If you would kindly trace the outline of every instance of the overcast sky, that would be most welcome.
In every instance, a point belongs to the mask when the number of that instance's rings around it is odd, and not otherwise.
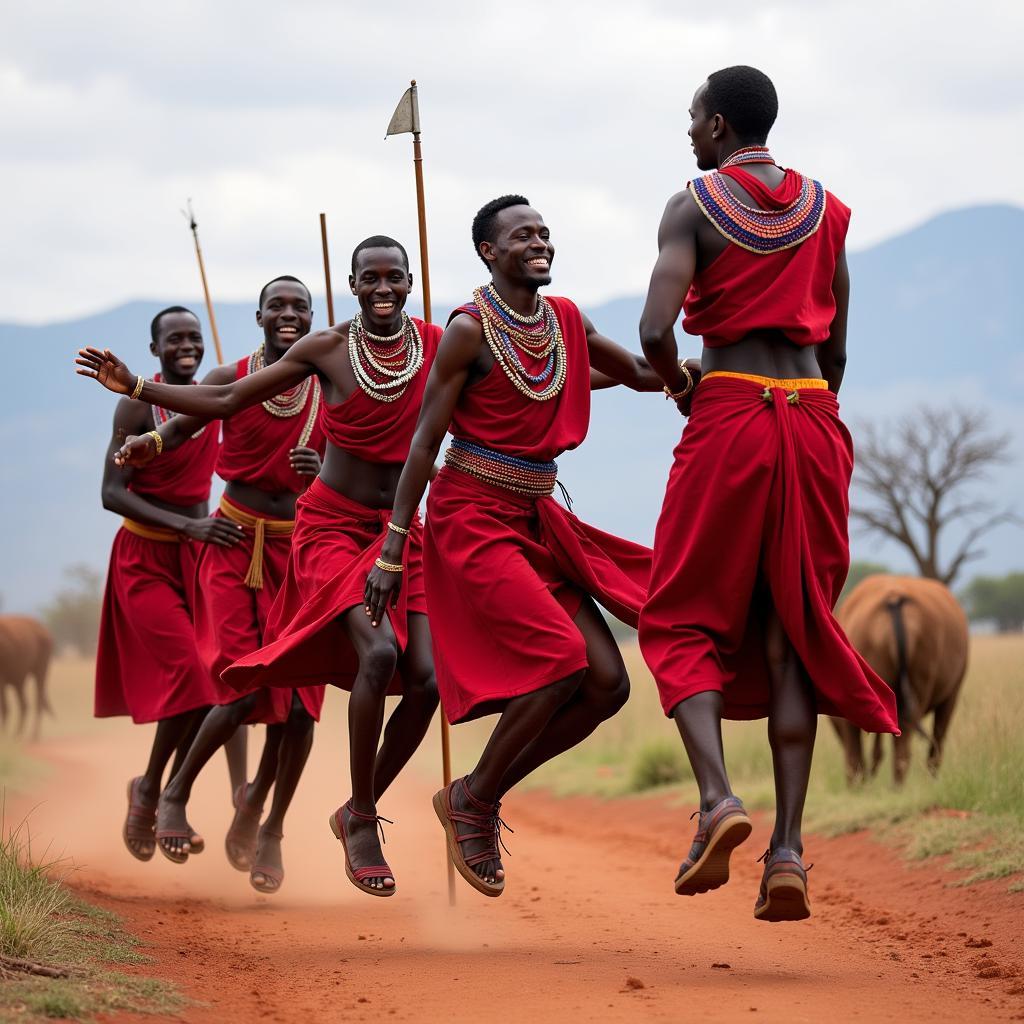
[[[327,211],[337,290],[351,246],[369,233],[392,233],[415,251],[416,229],[410,136],[382,138],[390,116],[410,78],[419,79],[434,295],[460,301],[483,276],[468,237],[472,214],[485,200],[508,191],[524,192],[546,216],[558,251],[554,289],[591,303],[644,289],[654,256],[656,228],[665,200],[695,172],[685,132],[691,93],[710,71],[737,62],[759,66],[775,80],[782,108],[771,142],[778,162],[816,176],[854,209],[850,244],[860,249],[951,207],[990,201],[1024,202],[1024,77],[1020,70],[1024,22],[1023,2],[740,0],[717,4],[665,0],[487,3],[224,2],[37,2],[7,9],[0,39],[0,182],[5,203],[0,319],[40,323],[98,310],[130,298],[193,299],[199,292],[191,241],[179,209],[193,197],[215,300],[253,299],[265,279],[289,272],[322,289],[317,213]]]

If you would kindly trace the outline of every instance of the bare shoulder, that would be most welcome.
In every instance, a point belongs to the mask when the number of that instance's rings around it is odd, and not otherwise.
[[[474,317],[465,313],[460,313],[451,320],[445,329],[439,345],[438,358],[451,366],[469,366],[480,356],[483,340],[483,332],[480,322]]]
[[[692,234],[699,221],[699,209],[692,195],[687,188],[671,196],[666,205],[662,221],[662,230],[671,233],[679,233]]]
[[[201,383],[205,385],[222,385],[232,383],[236,377],[236,365],[234,361],[214,368],[202,379]]]

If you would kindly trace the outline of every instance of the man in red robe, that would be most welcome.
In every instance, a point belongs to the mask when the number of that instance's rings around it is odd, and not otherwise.
[[[754,911],[758,920],[801,920],[810,913],[802,854],[801,822],[819,713],[845,717],[868,731],[898,732],[893,694],[852,648],[831,613],[848,571],[847,519],[852,447],[835,402],[845,367],[849,281],[844,246],[850,211],[816,181],[776,165],[765,145],[779,106],[771,81],[758,70],[741,65],[716,72],[698,89],[691,103],[689,133],[699,169],[710,172],[670,199],[659,230],[659,253],[640,325],[644,351],[689,420],[678,446],[656,534],[650,594],[640,618],[640,646],[660,690],[663,708],[678,724],[702,797],[695,841],[675,880],[676,892],[688,895],[715,889],[728,880],[730,851],[750,835],[751,823],[729,784],[722,748],[721,719],[767,717],[776,781],[777,818]],[[684,330],[704,337],[701,381],[695,392],[676,389],[677,351],[672,324],[685,308]]]
[[[177,447],[194,431],[215,417],[223,419],[223,439],[216,473],[228,482],[217,515],[240,531],[241,542],[229,548],[207,548],[199,559],[196,593],[196,643],[218,695],[217,706],[206,717],[182,765],[160,795],[156,838],[169,857],[183,863],[190,850],[185,807],[200,769],[244,722],[267,724],[267,737],[256,778],[235,793],[236,814],[225,844],[232,866],[249,871],[251,885],[262,893],[275,893],[283,881],[281,846],[284,819],[309,754],[314,724],[322,708],[323,686],[271,690],[255,689],[241,697],[219,678],[225,667],[262,645],[271,608],[287,568],[297,499],[320,468],[325,439],[319,425],[320,384],[308,373],[291,387],[229,417],[176,416],[159,428],[160,442],[148,437],[149,456]],[[286,275],[270,281],[261,291],[256,320],[265,337],[253,354],[208,373],[203,385],[225,385],[254,375],[261,367],[279,362],[295,342],[308,333],[312,318],[310,292],[299,279]],[[171,399],[177,389],[146,382],[162,396]],[[260,825],[263,803],[273,786],[271,810]],[[142,401],[153,398],[136,381]],[[125,387],[112,380],[110,389],[124,394]]]
[[[498,848],[500,798],[534,769],[582,740],[621,707],[628,694],[628,679],[619,651],[593,598],[626,622],[634,622],[647,589],[650,551],[585,525],[551,497],[556,481],[555,457],[583,442],[589,424],[591,367],[608,379],[642,390],[659,390],[662,382],[643,361],[600,334],[569,299],[539,297],[538,290],[549,283],[554,250],[544,221],[522,196],[506,196],[485,205],[473,222],[474,243],[493,280],[451,316],[427,383],[421,415],[397,489],[391,522],[400,528],[410,528],[448,426],[455,440],[429,493],[423,553],[427,600],[442,707],[452,723],[499,712],[500,718],[474,771],[435,795],[434,807],[445,829],[453,862],[468,883],[487,896],[500,896],[505,884]],[[376,623],[399,597],[409,560],[402,532],[391,532],[367,584],[367,609]]]
[[[216,692],[196,653],[193,626],[195,568],[201,544],[231,546],[239,542],[237,530],[230,524],[207,514],[211,480],[219,448],[219,425],[211,423],[159,464],[142,469],[118,469],[112,458],[128,435],[141,435],[158,427],[167,417],[163,410],[126,397],[118,403],[103,471],[102,499],[105,508],[124,517],[111,551],[98,640],[95,686],[96,717],[129,715],[136,724],[157,723],[146,771],[128,784],[128,814],[122,834],[127,847],[138,860],[149,861],[154,854],[156,808],[166,766],[177,751],[173,773],[181,763],[207,709],[216,702]],[[153,379],[176,385],[190,385],[205,353],[200,324],[194,313],[179,305],[161,311],[152,319],[150,352],[160,361],[160,371]],[[244,733],[240,750],[228,752],[233,788],[245,781]],[[202,838],[191,835],[192,851],[202,850]]]
[[[266,686],[277,694],[310,683],[334,683],[351,691],[349,708],[352,796],[330,816],[331,828],[343,844],[347,877],[359,890],[378,897],[396,893],[395,879],[381,851],[376,803],[417,748],[438,705],[420,557],[422,526],[417,516],[409,527],[408,584],[397,607],[388,609],[380,622],[371,623],[363,608],[366,577],[388,533],[394,491],[419,412],[425,380],[436,353],[441,329],[403,313],[412,282],[406,249],[393,238],[372,235],[353,251],[350,286],[360,305],[355,319],[302,338],[278,360],[260,371],[214,387],[144,389],[142,398],[166,403],[185,412],[235,421],[249,408],[317,374],[325,393],[321,422],[327,437],[327,453],[318,477],[296,503],[296,518],[288,567],[258,650],[247,652],[223,672],[224,683],[243,692]],[[151,442],[137,440],[122,453],[132,463],[149,459]],[[385,697],[391,693],[402,697],[383,732]],[[122,363],[114,372],[128,388],[135,379]]]

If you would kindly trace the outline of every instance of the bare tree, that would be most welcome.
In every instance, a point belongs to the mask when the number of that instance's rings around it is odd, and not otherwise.
[[[910,553],[921,575],[950,585],[966,562],[982,553],[977,546],[984,533],[999,524],[1018,520],[1010,509],[1000,509],[971,486],[983,481],[991,470],[1009,461],[1010,436],[989,434],[989,422],[983,413],[960,408],[935,408],[923,406],[892,424],[866,424],[859,430],[854,480],[864,500],[856,504],[850,516],[868,531],[896,540]],[[940,535],[954,523],[965,532],[947,560],[940,558]]]

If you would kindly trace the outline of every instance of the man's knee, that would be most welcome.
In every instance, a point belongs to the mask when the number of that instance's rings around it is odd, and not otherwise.
[[[623,665],[605,667],[596,669],[592,666],[585,677],[583,683],[586,701],[596,709],[602,720],[612,717],[622,708],[628,699],[630,691],[630,681]]]
[[[360,674],[371,686],[374,690],[385,692],[393,679],[397,668],[397,650],[395,644],[388,638],[380,637],[375,639],[360,653]]]
[[[312,732],[316,721],[303,704],[297,693],[293,697],[293,701],[286,724],[287,733],[292,736],[305,735]]]
[[[408,679],[403,674],[403,696],[408,697],[425,706],[436,707],[439,701],[439,697],[435,672],[431,669],[427,671],[412,673]]]
[[[225,715],[235,727],[243,724],[254,711],[259,697],[259,691],[254,691],[225,706]]]

